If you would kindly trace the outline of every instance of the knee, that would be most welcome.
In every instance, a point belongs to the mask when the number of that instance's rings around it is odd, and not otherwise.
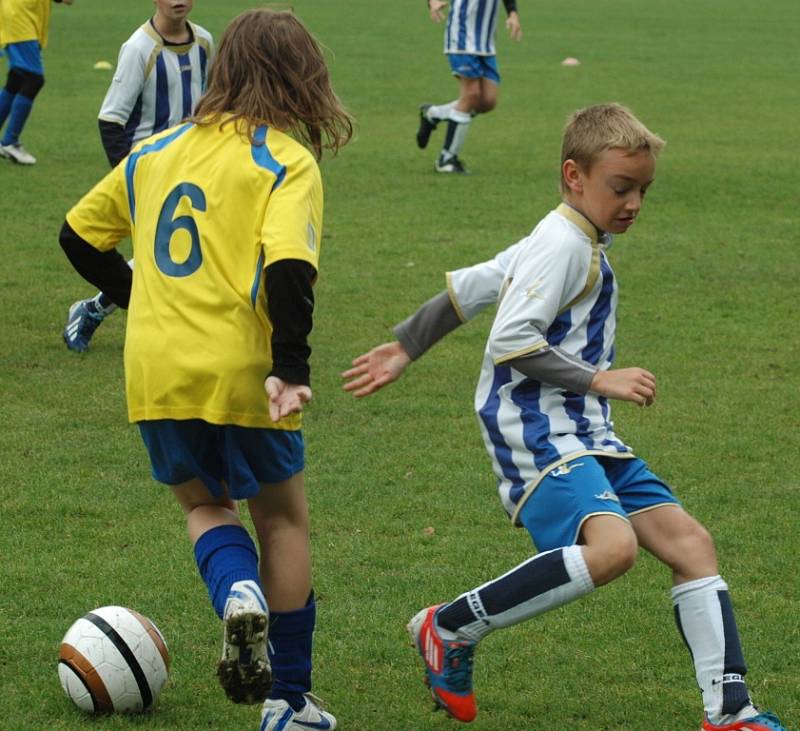
[[[268,535],[284,531],[297,531],[308,533],[310,529],[309,510],[306,502],[294,504],[287,509],[265,511],[251,508],[250,513],[255,527],[259,535]]]
[[[638,551],[638,543],[633,531],[626,531],[611,539],[604,541],[602,545],[591,547],[591,556],[587,562],[592,579],[595,586],[603,585],[623,575],[634,566]]]
[[[488,98],[484,97],[480,99],[477,109],[475,109],[476,113],[486,113],[491,111],[496,108],[497,104],[497,100],[494,98]]]
[[[4,89],[12,96],[17,94],[22,87],[25,77],[25,73],[15,68],[11,68],[8,73],[6,83]]]
[[[479,91],[474,91],[470,90],[462,95],[462,103],[467,106],[468,110],[473,113],[479,113],[482,102],[482,99]]]
[[[31,100],[35,99],[45,82],[43,75],[31,72],[25,71],[22,72],[23,78],[21,85],[18,92],[19,93]]]
[[[607,551],[609,570],[613,572],[615,578],[624,574],[634,566],[638,552],[638,542],[634,533],[630,531],[619,537],[620,538],[610,544]]]
[[[693,521],[692,525],[677,539],[676,564],[673,568],[683,573],[692,573],[695,568],[704,573],[715,570],[716,564],[716,551],[713,539],[708,530],[699,523]]]

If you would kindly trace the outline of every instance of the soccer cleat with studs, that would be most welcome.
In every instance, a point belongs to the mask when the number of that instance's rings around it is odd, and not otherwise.
[[[335,717],[321,708],[318,700],[310,694],[305,694],[305,704],[301,710],[295,712],[284,699],[269,699],[265,701],[262,712],[262,718],[259,731],[305,731],[312,729],[323,731],[331,731],[336,728],[337,724]]]
[[[407,627],[413,643],[425,663],[426,681],[436,706],[444,710],[452,717],[463,722],[470,722],[477,716],[477,709],[475,697],[472,687],[473,654],[477,643],[469,640],[446,640],[442,638],[437,629],[434,616],[441,605],[425,608],[412,618]]]
[[[33,165],[37,162],[36,158],[32,155],[20,144],[13,144],[9,145],[0,145],[0,156],[1,156],[21,165]]]
[[[431,133],[438,127],[438,122],[432,121],[427,117],[427,110],[433,105],[429,104],[422,104],[419,109],[419,115],[420,119],[416,137],[417,144],[420,149],[426,149]]]
[[[89,308],[92,300],[80,300],[69,307],[68,319],[62,336],[68,348],[76,352],[84,352],[88,350],[91,338],[97,328],[104,319],[104,315]]]
[[[728,724],[717,725],[710,722],[706,716],[700,731],[787,731],[779,719],[774,713],[768,712],[759,712],[757,715]]]
[[[224,626],[223,649],[217,672],[220,683],[229,699],[236,703],[254,704],[266,699],[272,684],[272,674],[267,652],[267,631],[269,616],[267,605],[260,587],[252,580],[234,582],[227,598],[223,616]]]
[[[453,156],[446,159],[441,155],[434,164],[434,168],[436,172],[442,173],[459,174],[464,175],[469,174],[469,171],[461,160],[457,156]]]

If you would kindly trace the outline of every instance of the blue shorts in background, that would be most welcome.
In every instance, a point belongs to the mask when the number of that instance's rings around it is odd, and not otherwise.
[[[6,45],[5,50],[9,64],[9,68],[16,68],[31,72],[39,75],[44,76],[44,70],[41,53],[41,48],[38,41],[33,40],[14,43],[10,43]]]
[[[577,457],[550,471],[535,488],[520,512],[519,520],[528,530],[538,550],[544,551],[575,544],[578,540],[582,524],[589,516],[601,514],[614,514],[626,519],[636,513],[663,505],[680,505],[668,486],[650,470],[645,462],[637,458],[605,458],[592,455]]]
[[[486,78],[497,84],[501,83],[496,60],[496,56],[488,56],[469,54],[447,54],[450,65],[453,75],[466,78]]]
[[[168,485],[176,485],[196,478],[201,480],[216,498],[223,497],[226,485],[229,498],[240,500],[259,495],[262,483],[279,483],[304,469],[304,443],[301,431],[243,427],[234,425],[214,425],[199,419],[183,420],[166,419],[138,422],[141,435],[150,456],[154,479]]]

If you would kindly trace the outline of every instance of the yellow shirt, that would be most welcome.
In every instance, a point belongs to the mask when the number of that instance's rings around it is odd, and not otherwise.
[[[130,233],[135,261],[125,346],[126,388],[130,421],[198,418],[214,424],[300,429],[300,415],[292,415],[275,423],[270,420],[263,382],[271,369],[271,324],[267,316],[263,271],[266,266],[283,259],[302,259],[317,268],[322,224],[323,193],[319,170],[311,153],[292,138],[274,129],[259,128],[256,146],[235,131],[234,124],[203,126],[186,123],[145,140],[68,213],[67,220],[76,233],[100,251],[110,250]]]
[[[47,45],[49,20],[51,5],[51,0],[0,0],[0,45],[28,41],[38,41],[43,48]]]

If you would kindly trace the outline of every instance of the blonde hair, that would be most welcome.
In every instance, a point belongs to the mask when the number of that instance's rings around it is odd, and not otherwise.
[[[572,159],[588,172],[601,153],[608,149],[617,148],[633,153],[640,150],[648,150],[656,158],[666,142],[646,128],[627,107],[617,103],[607,103],[584,108],[573,113],[568,119],[564,130],[561,154],[561,166],[567,159]],[[562,173],[561,190],[565,194],[568,189]]]
[[[208,88],[199,101],[192,119],[198,125],[217,124],[224,114],[233,115],[223,123],[233,122],[238,132],[252,139],[258,126],[268,125],[292,135],[312,150],[317,159],[321,158],[323,148],[336,152],[353,137],[353,123],[331,86],[329,74],[320,46],[308,30],[291,12],[262,8],[243,12],[229,24],[222,37],[209,73]]]

